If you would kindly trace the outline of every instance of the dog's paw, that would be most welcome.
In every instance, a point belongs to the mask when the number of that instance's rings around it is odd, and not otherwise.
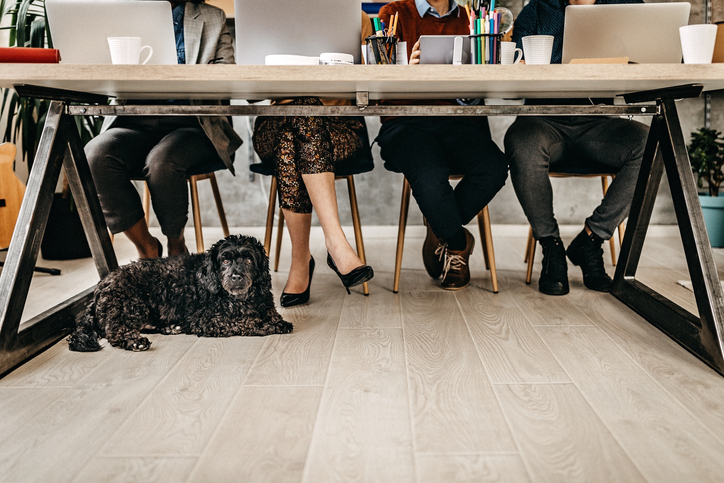
[[[161,329],[161,333],[167,335],[175,335],[182,334],[183,332],[182,327],[178,325],[170,325],[172,326],[167,326]]]
[[[292,332],[293,330],[293,324],[282,320],[276,326],[276,332],[274,333],[281,334],[287,334]]]
[[[141,338],[128,340],[124,341],[124,348],[127,350],[138,352],[142,351],[146,351],[150,349],[151,343],[148,339],[144,337],[139,337]]]

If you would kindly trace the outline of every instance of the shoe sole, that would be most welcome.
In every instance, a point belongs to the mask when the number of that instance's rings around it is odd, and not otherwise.
[[[540,286],[539,288],[539,292],[545,294],[545,295],[556,296],[565,295],[569,293],[571,289],[567,289],[559,291],[545,291],[540,289]]]
[[[466,288],[469,284],[468,282],[468,284],[458,287],[445,287],[441,286],[441,288],[445,290],[452,291],[460,290]]]

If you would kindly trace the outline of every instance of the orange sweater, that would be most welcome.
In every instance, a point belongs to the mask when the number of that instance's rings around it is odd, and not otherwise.
[[[407,42],[408,58],[412,55],[412,48],[421,35],[469,35],[469,20],[464,9],[458,7],[456,12],[443,18],[438,18],[427,13],[421,18],[417,10],[414,0],[398,0],[387,4],[380,9],[379,17],[389,29],[391,25],[391,18],[395,13],[399,13],[396,34],[399,40]]]

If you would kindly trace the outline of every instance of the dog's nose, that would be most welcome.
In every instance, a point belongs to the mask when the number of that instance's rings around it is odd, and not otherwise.
[[[231,278],[233,282],[237,282],[241,280],[241,275],[235,274],[234,273],[231,277]]]

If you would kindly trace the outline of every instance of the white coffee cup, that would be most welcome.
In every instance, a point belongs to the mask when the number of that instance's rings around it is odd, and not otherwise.
[[[515,42],[505,41],[500,43],[501,47],[501,64],[508,65],[518,64],[523,56],[523,53],[521,49],[517,47]]]
[[[522,40],[524,56],[526,64],[530,65],[543,64],[550,64],[554,37],[550,35],[532,35],[523,37]]]
[[[150,59],[153,53],[153,48],[147,45],[142,46],[141,37],[108,37],[107,39],[111,55],[112,64],[146,64]],[[148,55],[143,62],[139,62],[141,53],[145,49],[149,50]]]
[[[710,64],[712,61],[718,27],[714,24],[696,24],[681,27],[679,28],[684,64]]]

